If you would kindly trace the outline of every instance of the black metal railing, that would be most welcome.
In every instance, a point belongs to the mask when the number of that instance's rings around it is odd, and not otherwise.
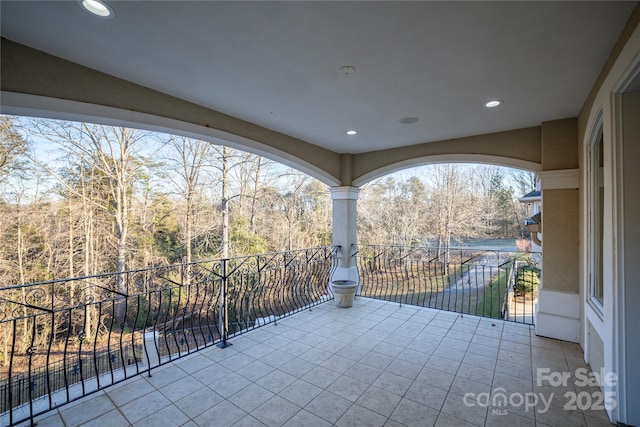
[[[371,245],[355,245],[353,251],[360,278],[360,296],[393,301],[403,304],[420,306],[529,324],[534,324],[534,312],[540,275],[541,257],[539,253],[467,248],[441,248]]]
[[[141,373],[150,373],[153,368],[195,351],[215,345],[226,346],[229,338],[334,298],[327,286],[340,248],[326,247],[157,267],[138,270],[0,288],[0,415],[0,425],[10,425],[30,419],[40,414]]]

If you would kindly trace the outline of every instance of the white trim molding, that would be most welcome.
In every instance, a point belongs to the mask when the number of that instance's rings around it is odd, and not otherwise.
[[[352,186],[343,186],[339,187],[330,187],[331,197],[332,200],[358,200],[358,193],[360,192],[360,188]]]
[[[540,182],[541,190],[568,189],[575,189],[580,188],[579,181],[579,169],[568,169],[564,170],[558,170],[538,172]]]
[[[580,308],[581,300],[578,292],[570,292],[545,289],[539,289],[535,331],[536,335],[568,341],[573,342],[579,342],[580,334]]]

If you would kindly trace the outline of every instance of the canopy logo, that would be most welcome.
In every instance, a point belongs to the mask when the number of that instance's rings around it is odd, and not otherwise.
[[[557,406],[561,406],[565,410],[612,410],[617,407],[616,392],[601,391],[602,387],[608,388],[615,387],[617,383],[617,375],[611,372],[605,373],[603,369],[595,373],[586,368],[578,368],[573,373],[567,372],[552,371],[548,368],[537,368],[536,387],[544,387],[545,392],[509,392],[501,387],[495,388],[491,392],[473,393],[466,393],[463,398],[463,403],[469,407],[490,407],[493,415],[506,415],[509,408],[517,408],[524,407],[525,412],[534,411],[542,414],[547,412],[553,402]],[[552,391],[548,392],[549,388],[560,388],[570,389],[562,394]],[[572,391],[578,388],[585,388],[585,386],[596,390],[590,391]]]
[[[616,373],[611,372],[605,373],[604,368],[601,368],[600,371],[594,372],[585,367],[575,369],[574,375],[570,372],[553,372],[548,368],[537,368],[536,383],[538,387],[547,385],[554,387],[567,387],[570,379],[575,378],[573,384],[577,387],[613,387],[617,385],[618,378]]]

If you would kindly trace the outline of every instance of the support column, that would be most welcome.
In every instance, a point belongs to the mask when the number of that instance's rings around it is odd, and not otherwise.
[[[542,149],[543,171],[539,174],[542,197],[542,248],[543,268],[541,285],[538,294],[538,303],[536,309],[536,334],[543,336],[575,342],[579,342],[580,332],[581,303],[578,268],[579,264],[579,243],[578,239],[579,211],[578,195],[579,181],[577,122],[574,118],[542,123]]]
[[[570,170],[543,172],[539,174],[542,191],[542,261],[543,268],[541,288],[538,293],[538,303],[536,317],[536,334],[543,336],[574,342],[579,342],[580,332],[581,301],[579,293],[578,262],[578,169]]]
[[[359,279],[354,257],[352,255],[352,247],[357,241],[356,225],[357,219],[357,203],[359,188],[351,186],[331,187],[332,209],[332,245],[341,247],[339,254],[338,266],[329,281],[342,280],[351,280],[359,284]]]

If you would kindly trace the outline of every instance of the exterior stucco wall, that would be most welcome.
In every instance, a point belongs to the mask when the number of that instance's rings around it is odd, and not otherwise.
[[[358,154],[353,156],[353,181],[355,185],[360,185],[378,177],[402,169],[429,163],[459,162],[463,161],[496,164],[536,171],[541,170],[541,127],[532,127],[515,130],[443,141],[432,142],[404,147]]]
[[[640,186],[640,170],[637,165],[640,158],[640,90],[632,93],[625,93],[622,97],[623,131],[623,189],[624,207],[623,216],[624,232],[623,243],[624,265],[622,273],[624,277],[624,288],[619,291],[623,294],[625,322],[626,327],[623,333],[625,357],[628,362],[625,371],[627,382],[627,402],[640,402],[640,365],[635,362],[640,354],[640,332],[637,326],[640,322],[640,313],[637,308],[640,301],[640,265],[637,261],[637,246],[640,241],[640,194],[638,190]],[[627,423],[637,425],[640,420],[640,407],[636,405],[627,405],[628,419],[635,421]]]
[[[579,292],[578,271],[578,189],[551,189],[542,191],[542,209],[543,263],[544,267],[543,274],[543,283],[544,289]]]
[[[581,308],[579,277],[579,202],[579,191],[577,119],[571,118],[546,122],[542,123],[541,145],[543,170],[539,175],[542,197],[542,263],[544,267],[539,291],[536,318],[536,334],[543,336],[576,342],[580,340],[581,330],[580,326]]]
[[[571,171],[578,168],[578,146],[577,119],[572,118],[542,123],[542,162],[544,171],[541,175],[542,195],[542,213],[543,257],[544,273],[543,284],[544,288],[564,291],[579,292],[578,257],[578,182],[573,185],[568,181],[558,184],[550,185],[548,177],[552,174],[544,174],[550,171]]]
[[[564,119],[551,121],[543,123],[541,135],[543,143],[541,152],[542,158],[543,170],[547,171],[552,170],[557,170],[574,169],[579,167],[578,150],[577,118]]]
[[[612,421],[618,421],[631,425],[640,425],[640,408],[635,403],[640,395],[640,384],[637,378],[637,344],[640,340],[637,326],[638,320],[635,308],[640,302],[636,293],[637,277],[633,277],[630,284],[625,272],[637,267],[637,235],[629,234],[629,225],[637,222],[638,214],[634,207],[640,205],[638,193],[638,151],[628,150],[637,146],[637,139],[630,142],[624,137],[625,125],[638,122],[636,113],[630,113],[623,108],[623,96],[632,80],[640,75],[640,5],[637,5],[583,107],[578,119],[580,174],[581,188],[579,202],[580,224],[580,283],[583,297],[582,338],[586,361],[603,367],[605,371],[617,374],[620,380],[616,386],[604,385],[603,392],[615,393],[617,406],[609,411]],[[591,301],[589,279],[593,263],[590,258],[588,177],[586,173],[588,162],[588,148],[595,130],[601,123],[603,130],[604,184],[603,277],[603,301],[601,307]]]

